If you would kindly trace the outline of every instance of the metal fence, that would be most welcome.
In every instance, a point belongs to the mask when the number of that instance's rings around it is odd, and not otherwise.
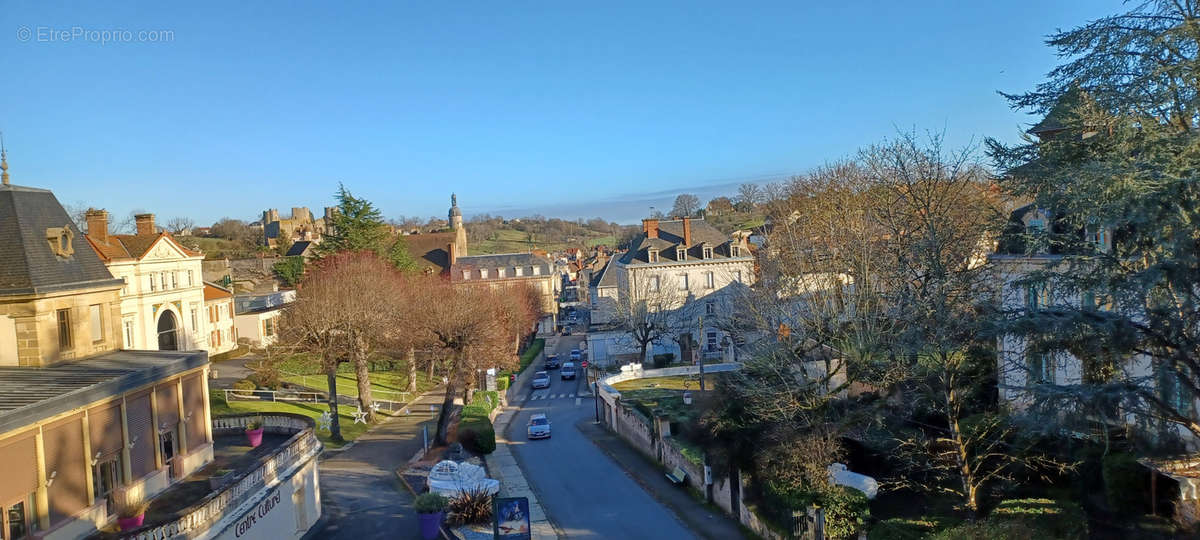
[[[233,400],[244,401],[296,402],[324,403],[328,401],[328,394],[323,392],[286,390],[256,390],[222,389],[226,404]],[[381,399],[373,399],[372,402],[376,410],[394,412],[403,411],[408,401]],[[338,394],[338,402],[352,404],[357,403],[357,397]],[[436,412],[436,406],[430,405],[431,412]]]

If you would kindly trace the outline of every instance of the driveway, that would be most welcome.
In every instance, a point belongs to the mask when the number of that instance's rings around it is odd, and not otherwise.
[[[585,384],[582,373],[577,381],[561,381],[557,370],[551,370],[551,388],[533,391],[525,388],[522,395],[528,398],[505,434],[513,443],[512,448],[528,481],[537,493],[543,507],[562,535],[572,539],[690,539],[697,538],[669,510],[653,498],[618,465],[602,452],[575,427],[575,423],[594,418],[594,399],[578,395]],[[527,441],[524,431],[530,415],[536,413],[546,413],[553,429],[551,439]],[[547,353],[557,352],[564,361],[568,360],[570,350],[584,340],[583,335],[547,339]]]

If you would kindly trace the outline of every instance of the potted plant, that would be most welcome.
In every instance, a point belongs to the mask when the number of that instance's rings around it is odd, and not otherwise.
[[[440,494],[430,492],[419,495],[414,501],[414,505],[419,517],[421,534],[424,540],[432,540],[438,537],[441,525],[445,515],[445,510],[448,505],[448,500]]]
[[[149,505],[146,501],[136,501],[134,502],[127,502],[120,504],[117,510],[118,524],[120,531],[126,531],[136,529],[142,526],[144,522],[145,513]]]
[[[248,441],[251,447],[254,448],[258,447],[262,443],[263,431],[263,421],[261,416],[251,419],[246,426],[246,433]]]

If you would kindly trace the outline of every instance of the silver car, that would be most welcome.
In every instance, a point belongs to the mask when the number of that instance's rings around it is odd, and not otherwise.
[[[551,383],[549,375],[546,371],[537,371],[532,380],[532,388],[535,389],[549,388]]]
[[[551,438],[551,426],[545,414],[533,414],[530,419],[527,430],[528,438],[532,439]]]

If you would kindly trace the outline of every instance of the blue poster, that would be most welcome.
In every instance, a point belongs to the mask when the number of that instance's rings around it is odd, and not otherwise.
[[[496,498],[494,516],[494,537],[499,540],[531,540],[531,534],[528,497],[515,497],[513,498]]]

